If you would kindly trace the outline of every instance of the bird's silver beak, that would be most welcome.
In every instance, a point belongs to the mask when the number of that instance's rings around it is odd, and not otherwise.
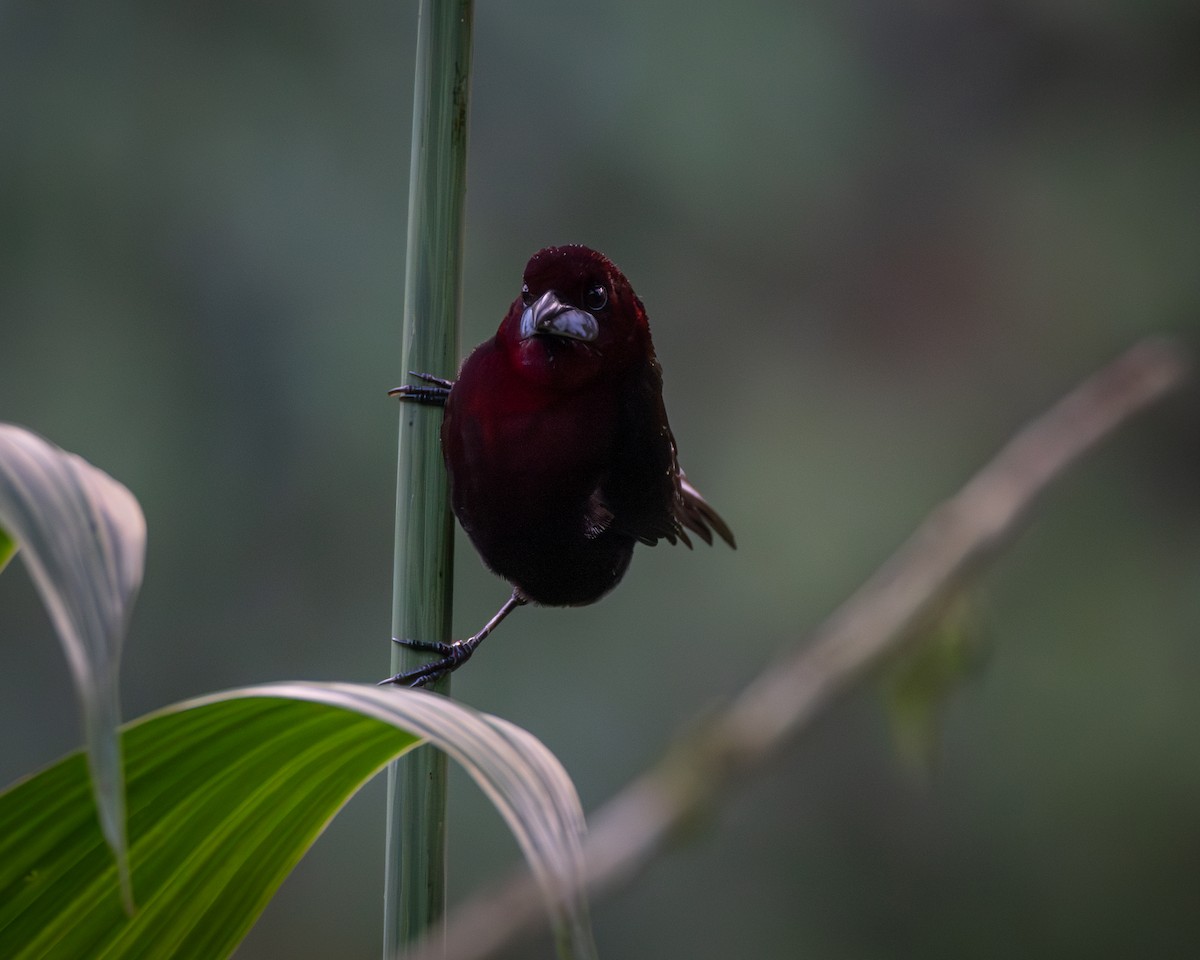
[[[545,334],[590,342],[598,337],[598,327],[596,319],[588,312],[562,303],[553,291],[549,291],[524,309],[520,323],[520,335],[523,340],[539,334]]]

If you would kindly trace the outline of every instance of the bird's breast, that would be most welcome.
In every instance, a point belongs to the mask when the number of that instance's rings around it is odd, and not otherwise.
[[[451,485],[454,512],[489,568],[517,584],[532,599],[548,603],[589,603],[616,582],[628,561],[627,545],[598,543],[589,537],[588,512],[592,495],[611,467],[618,399],[597,388],[560,393],[540,389],[489,365],[467,362],[447,403],[442,431],[443,451]]]
[[[538,514],[550,510],[554,505],[586,500],[604,473],[613,442],[613,413],[595,396],[523,397],[478,394],[464,398],[467,402],[448,405],[443,427],[443,446],[452,483],[473,502]]]

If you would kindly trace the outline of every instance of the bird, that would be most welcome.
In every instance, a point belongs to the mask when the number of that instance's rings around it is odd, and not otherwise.
[[[607,257],[585,246],[574,244],[544,248],[528,259],[519,295],[513,300],[495,335],[473,350],[453,381],[433,374],[409,372],[417,381],[388,391],[400,400],[444,407],[440,438],[453,512],[486,566],[513,587],[509,599],[475,635],[452,643],[395,637],[398,644],[433,654],[437,659],[383,680],[381,684],[423,686],[463,665],[500,622],[521,605],[582,606],[599,600],[617,585],[628,569],[636,544],[692,544],[690,532],[711,545],[714,533],[736,550],[735,537],[727,524],[689,482],[680,466],[662,395],[662,371],[654,349],[645,308],[621,270]]]

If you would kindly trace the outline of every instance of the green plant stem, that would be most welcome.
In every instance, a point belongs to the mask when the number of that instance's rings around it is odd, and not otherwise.
[[[420,0],[414,102],[401,370],[452,376],[456,367],[461,289],[468,95],[473,0]],[[400,415],[392,635],[449,642],[451,623],[453,526],[439,444],[440,409],[411,403],[402,405]],[[389,767],[384,957],[394,957],[442,916],[445,907],[446,761],[441,752],[424,746]],[[417,666],[427,656],[393,645],[393,672]],[[448,694],[448,677],[435,687]]]

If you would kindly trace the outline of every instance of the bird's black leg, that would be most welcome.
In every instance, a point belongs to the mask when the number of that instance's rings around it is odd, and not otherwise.
[[[404,400],[443,407],[453,385],[452,381],[429,374],[410,371],[410,375],[424,381],[424,385],[406,385],[388,390],[388,395]]]
[[[397,674],[380,682],[379,685],[396,684],[414,687],[423,686],[443,675],[456,669],[468,660],[480,644],[513,610],[528,602],[515,588],[512,595],[492,618],[475,634],[463,640],[450,643],[393,638],[394,642],[415,650],[439,654],[441,658]]]

